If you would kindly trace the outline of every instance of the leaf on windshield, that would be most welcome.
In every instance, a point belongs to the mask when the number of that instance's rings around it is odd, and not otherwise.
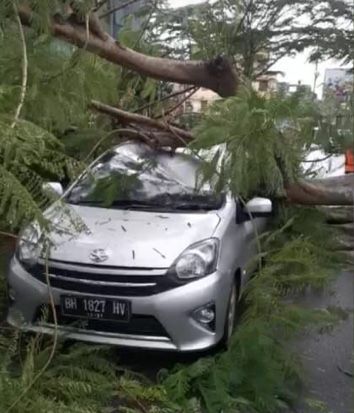
[[[92,191],[88,196],[87,200],[92,202],[99,203],[106,208],[110,207],[118,199],[127,198],[132,188],[136,188],[138,184],[137,174],[127,175],[120,174],[115,172],[108,176],[96,180],[95,185]]]

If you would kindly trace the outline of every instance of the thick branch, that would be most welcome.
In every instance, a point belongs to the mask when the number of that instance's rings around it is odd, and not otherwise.
[[[169,132],[173,134],[177,135],[176,140],[178,136],[183,141],[188,142],[192,140],[192,134],[185,130],[168,124],[157,120],[152,119],[146,116],[140,115],[135,113],[127,112],[117,108],[93,100],[91,103],[91,107],[97,111],[108,115],[113,117],[119,120],[124,124],[131,124],[144,126],[148,128],[153,129],[161,130],[165,132]]]
[[[189,84],[210,89],[214,91],[223,97],[235,95],[238,84],[238,77],[229,60],[223,56],[219,56],[209,62],[197,61],[182,61],[145,55],[123,46],[116,42],[112,37],[105,33],[105,36],[100,35],[98,30],[91,30],[88,40],[87,35],[84,25],[76,22],[74,18],[63,22],[58,22],[52,19],[50,24],[50,28],[53,35],[80,48],[86,47],[85,49],[111,62],[132,70],[140,74],[160,80],[174,82],[182,84]],[[22,4],[19,8],[19,13],[23,24],[30,25],[32,21],[32,11]]]
[[[286,188],[287,198],[290,202],[305,205],[353,205],[354,201],[354,174],[351,175],[341,176],[319,180],[307,181],[303,181],[293,184],[289,184]]]

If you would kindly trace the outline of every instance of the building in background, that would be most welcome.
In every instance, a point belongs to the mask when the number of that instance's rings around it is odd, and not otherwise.
[[[301,92],[305,95],[311,98],[316,98],[316,95],[312,90],[311,86],[306,84],[302,84],[300,80],[298,83],[294,84],[286,82],[279,82],[278,85],[278,91],[281,95],[285,96],[289,96],[293,94],[294,93]]]
[[[220,96],[211,90],[204,88],[199,88],[185,103],[183,108],[185,112],[192,113],[190,112],[197,113],[204,112],[207,108],[210,105],[216,100],[220,99]]]
[[[199,88],[191,97],[187,99],[180,108],[178,109],[184,113],[198,113],[203,112],[214,102],[220,98],[219,95],[211,90],[204,88]],[[252,84],[253,88],[261,95],[267,98],[269,98],[279,91],[279,84],[280,86],[279,78],[285,75],[281,72],[275,71],[269,71],[258,77]],[[186,86],[175,84],[174,87],[175,92],[182,91]]]
[[[325,70],[325,75],[323,87],[323,96],[330,95],[335,96],[338,102],[342,103],[348,102],[353,94],[353,73],[347,69],[341,68],[332,68]]]
[[[278,92],[281,77],[284,77],[284,73],[279,71],[272,71],[270,70],[257,77],[252,83],[253,88],[262,96],[269,98],[273,95]]]

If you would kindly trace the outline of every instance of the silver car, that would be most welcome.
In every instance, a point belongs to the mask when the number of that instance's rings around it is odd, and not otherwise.
[[[185,352],[207,349],[221,342],[228,343],[234,327],[237,300],[241,290],[249,275],[245,266],[256,253],[255,233],[262,231],[272,210],[271,200],[255,197],[244,206],[229,193],[214,193],[211,185],[202,181],[200,172],[201,158],[186,150],[172,154],[165,151],[157,151],[138,143],[124,143],[105,153],[71,186],[60,197],[45,213],[49,223],[46,231],[35,222],[23,230],[8,275],[10,305],[8,315],[9,323],[24,330],[53,334],[55,330],[64,337],[98,343]],[[58,193],[62,191],[60,184],[50,184]]]

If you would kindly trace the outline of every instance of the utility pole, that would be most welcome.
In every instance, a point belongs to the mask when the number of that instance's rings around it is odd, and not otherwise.
[[[319,76],[318,65],[319,65],[318,60],[316,60],[315,65],[314,81],[313,86],[313,93],[316,94],[317,82]]]

